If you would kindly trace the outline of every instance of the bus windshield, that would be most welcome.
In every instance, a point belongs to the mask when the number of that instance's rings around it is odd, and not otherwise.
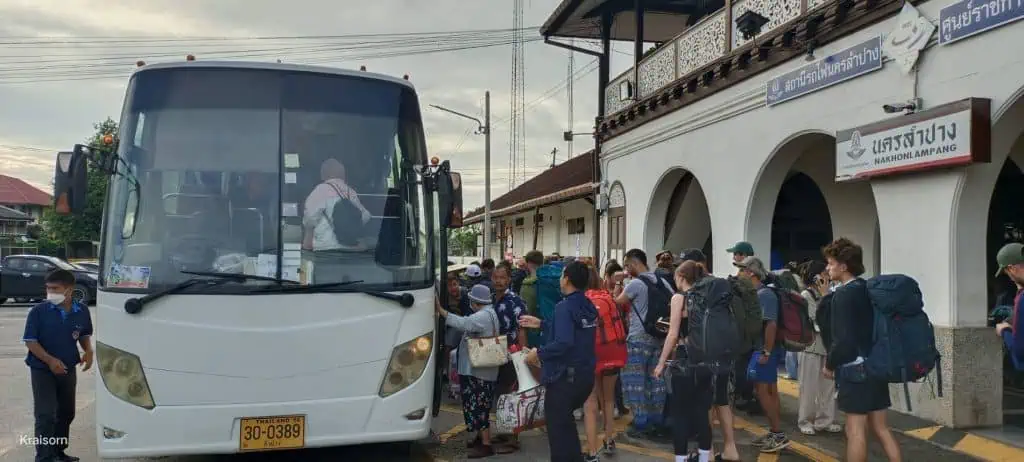
[[[425,164],[426,151],[416,92],[401,83],[367,77],[295,71],[221,67],[146,69],[135,74],[130,82],[120,125],[118,173],[112,177],[104,229],[104,260],[100,286],[107,291],[146,292],[164,289],[190,278],[188,271],[238,273],[316,284],[348,282],[368,290],[408,289],[430,286],[432,272],[433,204],[417,171]],[[213,293],[242,293],[252,288],[238,283],[215,286]],[[274,284],[258,280],[247,284]]]

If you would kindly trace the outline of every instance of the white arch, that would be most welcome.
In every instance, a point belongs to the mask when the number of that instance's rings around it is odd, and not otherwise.
[[[649,254],[666,248],[675,252],[690,247],[702,248],[707,238],[712,232],[712,219],[705,191],[696,175],[691,171],[681,167],[673,167],[664,172],[656,183],[648,204],[647,217],[644,223],[644,248]],[[688,174],[692,176],[692,182],[679,206],[671,235],[666,235],[666,226],[672,194],[678,184]]]
[[[796,171],[808,175],[818,187],[828,206],[833,237],[846,236],[864,247],[865,266],[869,275],[879,271],[879,257],[878,216],[873,193],[869,182],[835,183],[835,139],[831,133],[816,129],[801,131],[786,138],[774,149],[770,157],[762,166],[755,186],[752,190],[747,212],[746,237],[753,245],[756,251],[765,259],[771,248],[771,229],[777,199],[782,186],[790,173]]]

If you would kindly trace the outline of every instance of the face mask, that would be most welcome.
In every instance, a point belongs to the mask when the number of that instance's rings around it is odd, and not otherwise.
[[[54,304],[60,304],[64,302],[66,297],[63,293],[48,292],[46,299],[50,302]]]

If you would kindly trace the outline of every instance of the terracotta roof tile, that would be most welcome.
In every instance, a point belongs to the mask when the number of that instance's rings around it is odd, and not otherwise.
[[[540,203],[532,203],[534,199],[551,197],[551,200],[542,202],[552,203],[559,202],[569,198],[561,197],[557,193],[569,190],[579,190],[588,185],[592,185],[595,181],[593,169],[593,151],[589,151],[564,162],[537,175],[505,194],[491,201],[492,214],[496,211],[508,209],[511,214],[515,206],[529,202],[531,206],[543,206],[548,204]],[[466,214],[465,221],[470,222],[475,218],[483,214],[484,208],[480,207]]]
[[[0,174],[0,204],[17,205],[35,205],[46,206],[52,204],[52,196],[20,179],[13,177]]]

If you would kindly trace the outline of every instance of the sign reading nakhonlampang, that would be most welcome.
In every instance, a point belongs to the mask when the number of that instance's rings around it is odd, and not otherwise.
[[[927,170],[990,161],[991,129],[990,99],[969,98],[908,115],[898,116],[863,126],[836,132],[836,181],[841,182],[901,173]]]

